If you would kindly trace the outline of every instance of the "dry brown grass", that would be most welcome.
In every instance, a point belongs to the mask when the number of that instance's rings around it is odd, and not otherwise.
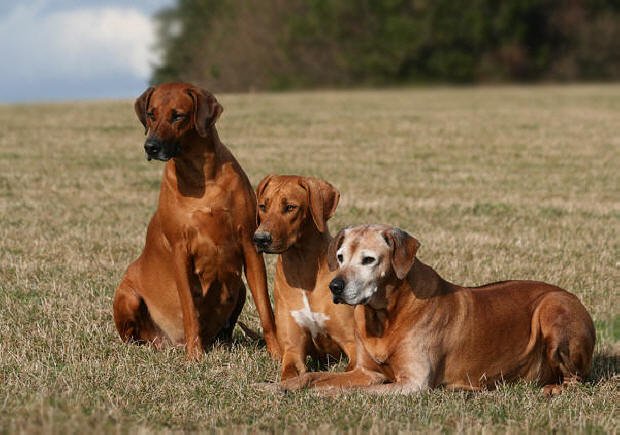
[[[558,284],[578,294],[595,319],[598,339],[594,371],[589,383],[552,400],[544,400],[534,386],[521,384],[479,394],[437,391],[406,397],[369,397],[355,392],[338,398],[320,398],[308,392],[281,396],[254,388],[253,382],[277,379],[277,367],[262,350],[239,335],[232,349],[216,347],[201,364],[185,364],[182,350],[158,351],[120,344],[111,319],[111,296],[126,266],[141,251],[147,222],[155,208],[162,165],[145,161],[141,149],[143,136],[129,101],[44,105],[0,106],[0,423],[3,432],[26,431],[63,432],[199,429],[293,431],[367,430],[375,431],[576,431],[615,432],[618,426],[619,346],[618,284],[620,201],[620,86],[478,88],[237,95],[219,96],[225,108],[219,129],[224,142],[234,151],[254,184],[268,173],[297,173],[326,177],[342,191],[342,201],[330,228],[365,222],[391,223],[407,229],[423,243],[419,256],[452,282],[474,285],[507,278],[539,279]],[[257,315],[249,302],[241,318],[257,328]]]

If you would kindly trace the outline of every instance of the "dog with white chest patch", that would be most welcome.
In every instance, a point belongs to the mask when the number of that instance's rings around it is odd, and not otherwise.
[[[288,380],[281,385],[288,390],[310,387],[334,390],[353,388],[375,393],[409,393],[436,387],[471,390],[492,388],[499,382],[509,382],[521,379],[539,383],[546,395],[558,394],[565,386],[581,381],[589,373],[595,341],[595,329],[589,313],[574,295],[556,286],[536,281],[505,281],[472,288],[455,285],[441,278],[433,269],[416,258],[419,242],[401,229],[384,225],[364,225],[341,230],[331,243],[328,256],[331,266],[339,271],[329,285],[335,302],[355,306],[354,316],[356,333],[357,363],[353,370],[346,373],[308,373]]]
[[[349,360],[348,369],[355,365],[355,343],[353,325],[353,307],[333,304],[328,285],[336,274],[328,269],[327,252],[331,239],[326,221],[333,216],[339,201],[339,192],[328,182],[310,177],[269,175],[260,182],[257,190],[258,212],[258,228],[254,235],[254,243],[260,251],[278,254],[274,287],[275,313],[277,336],[282,352],[281,380],[285,380],[306,372],[306,359],[308,355],[323,361],[329,356],[338,357],[345,353]]]

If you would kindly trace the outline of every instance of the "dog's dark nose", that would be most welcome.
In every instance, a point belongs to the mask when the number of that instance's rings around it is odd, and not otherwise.
[[[253,236],[253,240],[256,245],[260,247],[265,247],[270,245],[272,241],[272,238],[270,233],[266,231],[256,231]]]
[[[147,141],[144,146],[145,152],[149,155],[153,155],[158,154],[161,149],[161,147],[158,143],[151,141]]]
[[[341,295],[344,290],[345,286],[345,282],[342,278],[338,277],[336,277],[330,282],[329,287],[334,296],[336,296]]]

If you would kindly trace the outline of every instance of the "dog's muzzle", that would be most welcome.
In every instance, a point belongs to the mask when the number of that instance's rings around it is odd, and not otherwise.
[[[174,157],[178,155],[180,151],[180,146],[176,143],[165,143],[155,139],[148,139],[145,143],[144,147],[146,155],[147,160],[151,160],[153,159],[163,161],[167,161]]]
[[[253,241],[259,252],[267,252],[272,242],[272,238],[270,233],[266,231],[256,231],[253,237]]]

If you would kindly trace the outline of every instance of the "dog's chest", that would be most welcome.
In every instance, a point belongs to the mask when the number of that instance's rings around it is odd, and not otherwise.
[[[290,313],[297,324],[301,327],[309,331],[314,340],[319,334],[325,333],[327,319],[328,321],[330,317],[321,312],[314,312],[311,308],[306,294],[302,290],[302,308],[297,310],[291,310]]]
[[[217,278],[221,278],[225,275],[233,275],[240,278],[242,267],[242,255],[233,221],[232,214],[228,209],[204,207],[192,212],[192,223],[188,228],[188,241],[194,267],[194,273],[199,276],[207,282],[211,281]]]

